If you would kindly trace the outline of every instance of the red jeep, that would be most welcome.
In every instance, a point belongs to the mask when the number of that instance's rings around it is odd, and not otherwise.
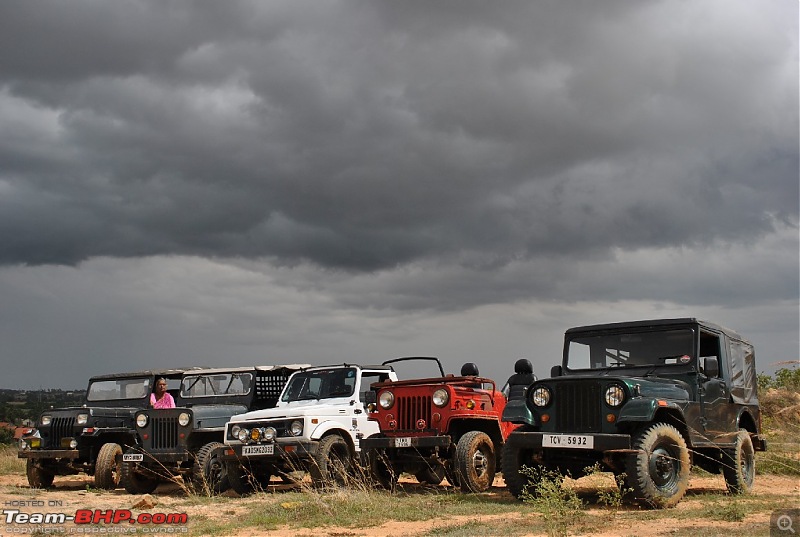
[[[369,419],[379,422],[381,434],[361,440],[361,448],[371,475],[379,484],[392,490],[402,472],[414,475],[419,482],[437,485],[446,477],[449,482],[467,492],[483,492],[492,485],[499,463],[499,458],[504,440],[517,425],[500,421],[507,399],[492,380],[478,376],[477,365],[468,362],[462,367],[461,376],[445,375],[439,363],[442,377],[375,383],[368,398]]]

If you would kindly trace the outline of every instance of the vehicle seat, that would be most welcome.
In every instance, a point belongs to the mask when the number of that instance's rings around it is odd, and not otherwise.
[[[524,397],[524,390],[538,378],[533,373],[533,368],[531,362],[526,359],[519,359],[515,364],[515,374],[510,377],[507,382],[509,387],[508,400],[510,400]]]
[[[476,363],[468,362],[463,365],[461,369],[461,376],[479,376],[479,371]],[[479,389],[483,388],[481,383],[473,383],[466,386]]]

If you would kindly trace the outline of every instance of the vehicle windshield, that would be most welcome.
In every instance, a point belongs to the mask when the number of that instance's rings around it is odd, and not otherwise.
[[[285,402],[343,397],[349,397],[354,393],[357,376],[357,368],[334,368],[300,372],[294,374],[286,386],[281,397],[281,401]]]
[[[693,330],[687,328],[646,332],[581,336],[575,337],[569,341],[567,363],[568,370],[619,368],[623,367],[672,365],[689,363],[694,355],[693,345],[694,337]]]
[[[103,380],[90,382],[86,397],[87,401],[132,400],[136,400],[141,399],[149,395],[152,378],[148,377],[139,377],[137,378],[124,378],[109,380]]]
[[[181,397],[186,398],[216,396],[245,395],[249,394],[252,387],[253,376],[251,372],[242,372],[240,373],[232,372],[230,373],[207,374],[193,375],[184,377],[181,386]]]

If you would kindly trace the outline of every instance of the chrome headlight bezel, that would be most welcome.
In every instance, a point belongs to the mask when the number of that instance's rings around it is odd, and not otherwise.
[[[432,397],[432,401],[435,406],[440,407],[445,407],[448,403],[450,398],[449,395],[449,391],[445,388],[439,388],[433,392]]]
[[[142,428],[146,427],[146,426],[148,422],[148,418],[147,414],[137,414],[136,417],[136,423],[137,427]]]
[[[551,403],[552,399],[552,393],[550,389],[546,386],[541,385],[536,387],[532,390],[530,395],[530,399],[534,406],[541,408],[547,407]]]
[[[178,422],[180,426],[185,427],[189,425],[190,421],[190,417],[189,413],[185,412],[183,412],[179,414],[178,418]]]
[[[230,427],[229,432],[229,437],[231,438],[238,439],[238,434],[241,429],[241,425],[235,424]]]
[[[240,428],[237,434],[237,440],[243,444],[247,444],[250,437],[250,431],[246,428],[241,427],[243,428]]]
[[[51,424],[52,420],[52,416],[48,415],[42,415],[40,419],[40,425],[44,426],[48,426]]]
[[[392,391],[387,390],[380,393],[378,401],[380,407],[385,410],[389,410],[393,406],[395,401],[395,397]]]
[[[295,436],[301,436],[303,433],[304,425],[302,420],[295,420],[290,423],[290,425],[288,429],[291,434]]]
[[[88,423],[89,415],[88,413],[81,413],[77,415],[76,420],[76,424],[80,426],[86,425]]]
[[[604,398],[605,402],[609,407],[616,408],[622,405],[626,399],[626,394],[624,388],[618,384],[610,384],[604,392]]]

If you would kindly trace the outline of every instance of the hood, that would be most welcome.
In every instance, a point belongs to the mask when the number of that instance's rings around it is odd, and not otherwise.
[[[281,406],[275,408],[269,409],[258,410],[232,416],[229,421],[247,421],[271,419],[287,419],[300,417],[313,416],[323,417],[328,416],[340,415],[347,412],[350,407],[358,406],[358,403],[350,405],[351,397],[345,398],[335,398],[320,400],[313,400],[295,401],[287,403],[281,403]]]

